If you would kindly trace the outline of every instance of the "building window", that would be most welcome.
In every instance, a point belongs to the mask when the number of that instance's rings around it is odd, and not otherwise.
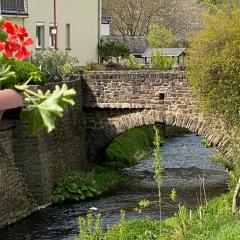
[[[70,38],[71,34],[70,24],[66,24],[66,49],[69,50],[71,49],[71,36]]]
[[[54,48],[55,35],[56,37],[56,47],[57,45],[57,27],[56,25],[56,29],[55,29],[53,24],[50,24],[49,29],[49,48]]]
[[[101,28],[101,36],[110,36],[110,23],[106,22],[103,23],[102,21]]]
[[[36,48],[41,49],[45,48],[44,47],[44,23],[37,23],[36,26]]]

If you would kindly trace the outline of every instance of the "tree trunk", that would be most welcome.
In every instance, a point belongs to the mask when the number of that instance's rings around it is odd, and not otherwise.
[[[237,214],[235,213],[239,213],[237,203],[237,199],[240,192],[240,177],[238,181],[238,182],[235,188],[233,197],[232,208],[232,213]]]

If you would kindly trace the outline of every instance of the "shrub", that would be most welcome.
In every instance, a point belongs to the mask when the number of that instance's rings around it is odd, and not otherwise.
[[[99,71],[104,70],[104,67],[101,65],[97,63],[94,62],[91,62],[87,63],[87,64],[84,68],[84,70],[89,71]]]
[[[32,81],[31,84],[40,84],[45,82],[45,78],[44,75],[39,68],[35,65],[28,61],[22,61],[11,59],[9,59],[7,63],[11,65],[11,70],[15,72],[16,74],[16,82],[17,84],[21,84],[25,82],[31,77],[31,73],[35,72],[39,74],[41,78],[42,81],[40,83],[39,81],[37,82]],[[2,64],[6,61],[2,58],[0,60],[1,65]]]
[[[152,64],[152,66],[154,69],[161,70],[170,70],[172,67],[174,63],[174,61],[172,57],[170,57],[162,56],[158,51],[156,55],[157,56],[152,56],[151,60]]]
[[[44,74],[47,81],[59,81],[63,80],[66,75],[64,72],[64,66],[68,66],[68,70],[70,65],[71,69],[72,70],[73,70],[75,65],[79,62],[76,58],[72,57],[65,53],[61,51],[45,50],[37,52],[32,56],[31,61],[34,64],[42,68],[43,74]],[[68,74],[69,76],[69,71]]]
[[[101,62],[108,61],[106,62],[113,60],[113,58],[117,59],[117,61],[120,57],[125,58],[127,58],[130,54],[130,50],[127,46],[122,43],[115,41],[109,41],[105,42],[101,42],[99,46],[99,51],[101,59]]]
[[[226,13],[219,9],[216,14],[211,15],[207,14],[205,17],[205,25],[202,31],[192,40],[190,49],[188,53],[189,57],[187,67],[187,75],[190,83],[204,110],[208,113],[214,114],[222,119],[230,126],[236,126],[240,121],[240,114],[239,110],[240,102],[240,81],[239,77],[240,53],[240,37],[239,33],[240,17],[240,10],[234,7],[231,11]]]
[[[122,65],[123,64],[110,62],[106,64],[106,69],[109,70],[125,70],[125,67]]]
[[[100,166],[89,169],[81,170],[76,170],[70,173],[68,177],[62,181],[56,184],[54,192],[54,202],[74,201],[78,201],[96,197],[111,190],[117,186],[121,180],[121,176],[119,174],[117,170],[109,167],[103,167]]]
[[[127,60],[124,64],[125,68],[132,70],[140,69],[140,66],[138,60],[135,56],[131,55],[130,55]]]

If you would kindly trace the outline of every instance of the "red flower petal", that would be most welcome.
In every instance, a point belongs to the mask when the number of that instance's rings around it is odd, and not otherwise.
[[[13,35],[16,33],[16,29],[14,25],[9,21],[5,21],[3,25],[2,24],[2,28],[6,30],[7,33]]]
[[[34,41],[32,38],[28,38],[24,43],[25,46],[28,46],[33,44],[34,42]]]
[[[6,44],[5,49],[5,56],[8,58],[12,58],[13,54],[12,50],[11,49],[8,44]]]
[[[0,42],[0,51],[3,51],[5,48],[5,44],[6,46],[5,42]]]

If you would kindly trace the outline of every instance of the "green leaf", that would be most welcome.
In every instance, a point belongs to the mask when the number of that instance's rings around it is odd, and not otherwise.
[[[4,89],[5,88],[13,88],[15,86],[16,82],[16,76],[15,72],[11,71],[11,66],[6,64],[2,64],[4,65],[0,65],[0,88]]]
[[[35,135],[42,127],[46,128],[48,133],[55,129],[55,122],[56,118],[60,118],[63,117],[63,111],[64,111],[63,107],[66,105],[74,105],[74,102],[72,98],[76,93],[74,89],[68,89],[67,85],[63,83],[62,87],[56,86],[54,91],[52,93],[49,91],[46,92],[44,96],[41,91],[38,91],[38,98],[35,96],[31,103],[28,105],[26,110],[21,113],[21,118],[29,122],[29,129],[28,129],[30,133]],[[23,90],[25,92],[29,94],[29,90],[21,87],[22,86],[17,86],[17,89]],[[30,93],[31,95],[31,90]]]
[[[5,41],[8,37],[7,33],[3,30],[0,30],[0,42],[5,42]],[[1,23],[0,22],[0,24],[1,24]]]
[[[86,191],[85,195],[87,195],[85,196],[90,198],[94,197],[94,195],[91,191],[87,190],[89,191]]]
[[[0,28],[2,26],[4,22],[4,19],[1,15],[0,17]]]

